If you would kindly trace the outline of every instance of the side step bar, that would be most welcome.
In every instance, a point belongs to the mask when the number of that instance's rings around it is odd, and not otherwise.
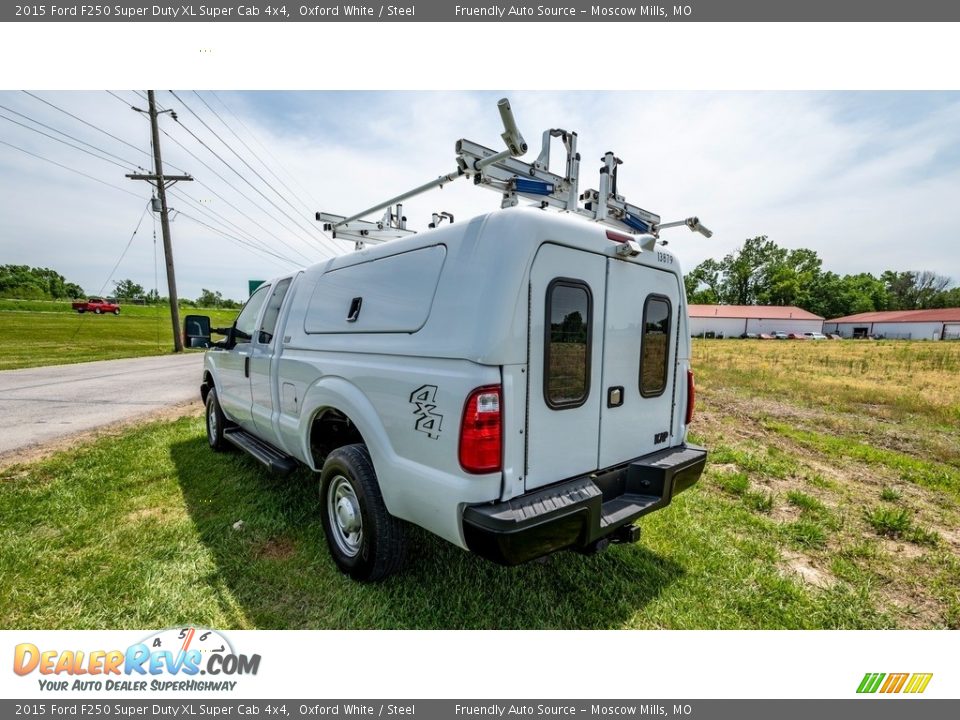
[[[249,454],[264,465],[272,472],[282,475],[286,475],[294,471],[298,465],[297,461],[276,448],[238,427],[232,427],[224,430],[224,439]]]

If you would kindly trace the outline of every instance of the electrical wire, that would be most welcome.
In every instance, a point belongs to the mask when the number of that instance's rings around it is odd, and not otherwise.
[[[1,139],[0,143],[26,154],[87,178],[111,188],[115,189],[138,198],[143,196],[130,190],[95,177],[86,173],[25,149]]]
[[[250,243],[234,235],[225,232],[208,224],[201,220],[192,216],[185,212],[179,211],[181,216],[198,224],[232,241],[241,245],[254,252],[262,256],[265,252],[277,259],[294,267],[298,267],[298,265],[270,251],[265,251]]]
[[[96,295],[102,296],[107,285],[112,279],[114,274],[131,246],[136,235],[139,230],[147,211],[151,206],[151,200],[148,200],[138,221],[127,243],[107,278]],[[71,337],[71,342],[76,338],[83,326],[86,315],[82,313],[76,329]]]
[[[102,156],[66,141],[32,127],[0,113],[0,118],[60,143],[72,148],[78,150],[98,159],[112,164],[124,170],[129,170],[131,166],[126,166],[113,160]],[[133,167],[138,167],[134,164]]]
[[[135,145],[76,115],[43,98],[23,89],[24,93],[70,117],[95,130],[139,152],[150,156],[150,153]]]
[[[259,210],[293,236],[302,241],[301,237],[286,224],[268,211],[216,171],[178,140],[161,128],[162,133],[194,159],[242,197],[254,207]],[[225,199],[206,184],[195,177],[194,181],[206,188],[226,202],[252,222],[276,239],[290,250],[304,258],[311,265],[315,261],[258,222]],[[310,244],[310,250],[315,249]]]
[[[263,165],[304,207],[310,214],[320,205],[304,186],[299,182],[270,150],[258,138],[243,121],[225,102],[215,91],[208,91],[237,122],[246,132],[249,136],[273,161],[282,172],[307,195],[308,199],[313,203],[313,208],[291,189],[277,174],[273,172],[269,165],[252,150],[232,128],[229,129],[240,141]]]
[[[210,112],[223,124],[253,157],[269,172],[271,172],[263,161],[222,117],[195,89],[193,92]],[[300,211],[287,199],[286,195],[282,194],[271,185],[244,160],[238,153],[234,152],[259,178],[279,196],[285,200],[296,213]],[[308,205],[301,200],[281,179],[277,177],[275,173],[271,173],[286,190],[290,194],[297,198],[307,211],[307,217],[310,218],[312,214]]]
[[[246,239],[265,252],[282,259],[289,264],[296,266],[302,266],[301,262],[280,253],[272,250],[258,238],[248,231],[218,213],[211,208],[206,207],[198,200],[182,192],[171,189],[169,192],[175,196],[194,203],[197,207],[196,209],[208,217],[213,222],[220,225],[222,229],[232,233],[224,224],[231,225],[235,231],[247,236]]]
[[[191,130],[178,119],[177,123],[212,154],[253,189],[277,210],[303,231],[304,226],[266,195]],[[169,91],[200,123],[239,158],[240,156],[186,103],[173,91]],[[319,242],[326,251],[335,255],[343,254],[341,250],[330,243],[328,239],[322,236],[314,238],[310,235],[311,229],[315,232],[316,228],[306,228],[307,235],[311,237],[311,242]],[[264,183],[287,202],[290,203],[268,183]],[[262,180],[264,179],[251,167],[255,174]],[[250,167],[241,157],[240,160]]]
[[[138,116],[149,122],[149,118],[147,114],[131,105],[131,104],[112,91],[106,90],[105,92],[118,100],[128,109],[137,111]],[[183,174],[190,174],[188,171],[174,164],[167,159],[164,164],[177,170]],[[153,157],[152,152],[140,151],[148,154],[151,158]],[[152,150],[152,139],[150,145]]]

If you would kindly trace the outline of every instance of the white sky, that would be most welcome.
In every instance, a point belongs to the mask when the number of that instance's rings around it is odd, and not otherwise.
[[[229,92],[200,94],[267,165],[258,161],[191,91],[175,91],[187,107],[166,91],[157,92],[160,105],[177,110],[182,127],[164,115],[160,125],[197,156],[193,158],[164,135],[160,138],[168,173],[186,170],[199,180],[177,188],[244,230],[207,215],[191,201],[173,194],[170,206],[296,261],[291,264],[247,249],[179,215],[172,224],[179,293],[194,299],[204,286],[238,299],[246,296],[247,280],[268,278],[309,260],[321,260],[337,242],[322,239],[312,215],[316,209],[349,214],[454,169],[454,143],[460,136],[500,149],[497,97],[509,95],[520,127],[532,149],[524,159],[535,158],[544,128],[561,127],[579,132],[582,189],[596,187],[601,154],[610,149],[623,159],[619,189],[628,201],[660,214],[665,222],[696,214],[716,233],[711,240],[678,229],[665,236],[687,271],[707,257],[721,257],[750,237],[764,233],[783,247],[810,247],[819,253],[826,269],[841,273],[928,268],[960,280],[959,234],[950,213],[960,194],[960,93],[684,92],[493,92],[471,93]],[[41,92],[35,94],[141,149],[135,150],[21,92],[0,92],[0,114],[36,127],[13,110],[131,161],[122,168],[94,158],[0,118],[0,139],[121,187],[137,196],[100,184],[0,144],[1,262],[52,267],[93,294],[102,290],[148,199],[147,184],[123,178],[138,163],[149,169],[149,123],[105,92]],[[407,203],[404,210],[413,228],[426,228],[431,211],[448,210],[461,219],[499,207],[499,196],[461,181]],[[151,289],[157,268],[161,295],[166,293],[161,253],[155,266],[152,217],[148,215],[112,279],[130,278]],[[287,199],[282,199],[215,138],[187,108],[191,108]],[[201,138],[263,195],[186,133],[185,126]],[[130,91],[117,92],[131,104],[146,105]],[[553,159],[563,159],[557,144]]]

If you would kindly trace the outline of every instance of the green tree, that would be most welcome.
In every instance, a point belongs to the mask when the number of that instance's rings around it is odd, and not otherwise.
[[[129,299],[143,297],[145,293],[144,287],[130,279],[123,280],[114,282],[115,288],[114,294],[117,298],[124,299]]]
[[[203,288],[201,294],[196,301],[196,305],[199,307],[220,307],[223,302],[223,298],[221,292],[217,291],[216,292]]]
[[[74,283],[66,283],[64,287],[65,297],[69,299],[76,299],[85,297],[85,293],[82,287]]]

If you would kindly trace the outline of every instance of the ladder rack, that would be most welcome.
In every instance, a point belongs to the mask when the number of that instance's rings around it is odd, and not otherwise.
[[[579,175],[580,155],[577,151],[577,133],[561,129],[550,129],[543,132],[541,151],[533,164],[516,159],[527,152],[528,147],[516,125],[509,102],[505,97],[497,103],[505,131],[500,135],[507,146],[505,150],[497,151],[463,138],[456,142],[456,170],[351,216],[317,211],[316,218],[333,237],[353,240],[357,249],[414,234],[407,226],[401,203],[405,200],[444,185],[461,177],[473,178],[474,185],[499,192],[502,198],[501,207],[517,206],[521,199],[532,201],[541,208],[550,207],[575,214],[638,237],[638,251],[653,249],[661,229],[684,226],[709,238],[713,234],[695,217],[663,224],[658,215],[627,202],[617,191],[617,173],[622,161],[609,151],[601,160],[599,190],[590,189],[579,195]],[[565,176],[558,175],[549,170],[551,144],[554,139],[560,139],[566,152]],[[432,228],[444,218],[454,222],[450,213],[434,213]],[[386,210],[379,222],[361,219],[382,210]]]

